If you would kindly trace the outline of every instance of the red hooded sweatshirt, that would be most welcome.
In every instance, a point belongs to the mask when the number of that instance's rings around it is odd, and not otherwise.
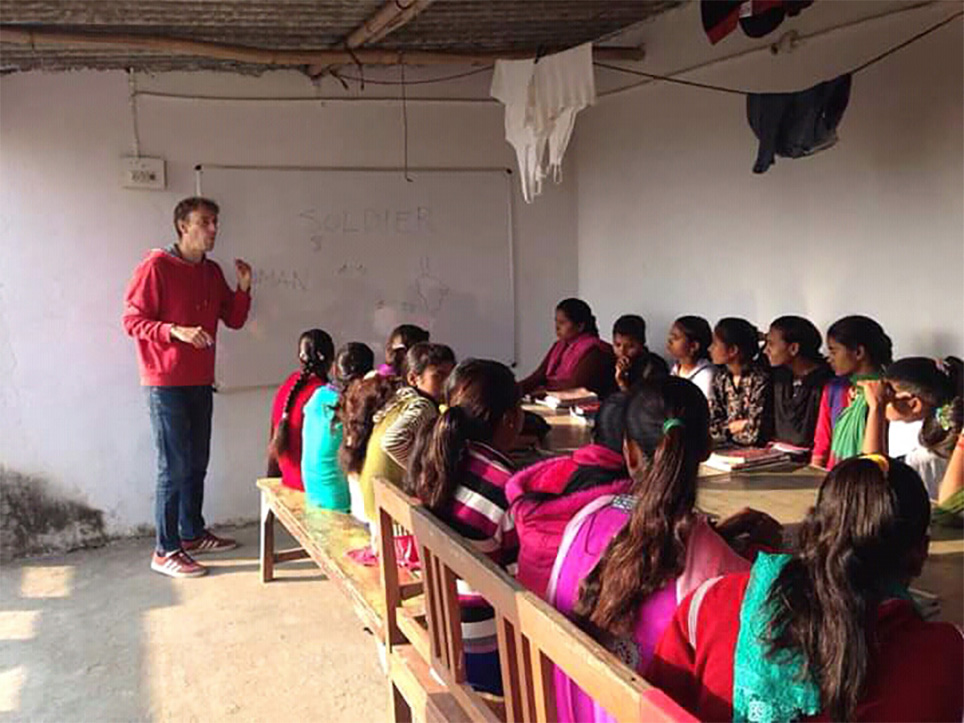
[[[215,345],[201,350],[172,338],[170,329],[174,326],[200,326],[216,341],[217,323],[220,318],[231,329],[239,329],[246,321],[251,301],[250,293],[230,289],[218,264],[206,257],[196,264],[184,260],[173,250],[153,249],[136,269],[126,291],[123,321],[125,331],[136,340],[141,383],[145,386],[202,386],[214,383]]]

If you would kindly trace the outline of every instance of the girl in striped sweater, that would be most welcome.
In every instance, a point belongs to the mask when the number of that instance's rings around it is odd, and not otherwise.
[[[436,515],[502,567],[514,566],[518,553],[518,539],[505,494],[505,486],[513,470],[506,453],[516,441],[523,419],[518,386],[511,369],[496,361],[469,359],[458,365],[448,380],[446,391],[447,409],[435,420],[421,429],[410,460],[409,480],[416,496]],[[501,695],[502,686],[493,609],[481,597],[459,580],[462,633],[468,683],[478,690]]]

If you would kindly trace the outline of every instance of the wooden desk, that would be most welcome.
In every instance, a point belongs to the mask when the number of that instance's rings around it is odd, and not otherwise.
[[[734,473],[714,473],[701,476],[698,490],[697,505],[703,511],[724,518],[746,507],[751,507],[767,513],[786,527],[791,536],[816,500],[816,492],[825,472],[807,466],[783,472],[765,471]],[[912,587],[937,595],[940,599],[941,610],[938,619],[964,626],[964,530],[932,527],[930,552],[921,576],[912,583]]]
[[[551,453],[560,454],[570,453],[575,450],[592,442],[592,432],[590,426],[572,417],[568,410],[556,411],[542,405],[534,404],[525,404],[523,409],[539,416],[549,423],[551,428],[545,445]]]

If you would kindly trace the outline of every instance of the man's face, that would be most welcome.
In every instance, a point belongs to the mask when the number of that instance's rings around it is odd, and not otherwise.
[[[213,250],[217,233],[218,223],[218,216],[209,209],[202,206],[201,208],[191,211],[186,220],[179,223],[181,234],[181,243],[192,250],[202,251],[206,253]]]

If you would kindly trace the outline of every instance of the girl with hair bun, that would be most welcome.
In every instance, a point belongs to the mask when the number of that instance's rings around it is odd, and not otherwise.
[[[772,322],[768,332],[764,351],[772,368],[774,407],[774,440],[810,450],[813,446],[820,401],[824,387],[833,374],[827,362],[820,352],[822,337],[817,327],[805,318],[797,316],[781,316]]]
[[[771,438],[773,425],[773,393],[770,369],[761,350],[761,334],[755,326],[744,319],[731,317],[720,320],[714,329],[710,353],[712,361],[718,368],[712,383],[709,401],[711,418],[710,425],[711,436],[716,445],[762,446]]]
[[[528,377],[519,383],[524,394],[579,388],[586,388],[604,397],[614,388],[615,357],[611,346],[600,339],[596,319],[587,303],[578,298],[566,298],[557,305],[555,313],[555,327],[557,339],[538,368]]]
[[[268,476],[281,476],[283,485],[298,490],[304,489],[301,471],[302,429],[305,405],[316,390],[328,382],[328,373],[334,357],[334,346],[331,336],[323,330],[312,329],[302,333],[299,338],[298,353],[301,368],[289,376],[276,392],[271,413],[271,433],[268,451]]]
[[[869,409],[863,447],[864,453],[887,453],[887,431],[889,422],[922,422],[917,447],[908,452],[903,460],[920,475],[932,499],[938,499],[938,490],[964,422],[964,364],[960,358],[935,359],[924,357],[907,357],[897,361],[887,367],[881,380],[859,382],[864,389]]]
[[[837,377],[826,384],[821,397],[811,463],[816,466],[831,469],[838,461],[861,454],[867,421],[868,403],[859,382],[880,379],[883,369],[892,362],[892,342],[879,323],[865,316],[853,315],[839,319],[827,330],[827,346],[830,363]]]

